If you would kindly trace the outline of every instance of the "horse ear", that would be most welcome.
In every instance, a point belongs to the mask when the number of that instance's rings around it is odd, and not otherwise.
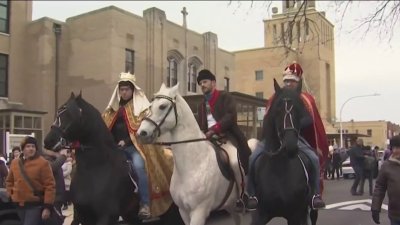
[[[297,92],[300,93],[302,92],[302,84],[303,82],[301,78],[296,89]]]
[[[175,88],[179,89],[179,82],[177,82],[177,84],[173,87],[177,87]]]
[[[79,95],[75,98],[81,99],[82,97],[82,90],[80,90]]]
[[[178,94],[179,90],[179,81],[176,85],[171,88],[171,94],[176,95]]]
[[[281,88],[275,78],[273,79],[274,81],[274,85],[275,93],[277,93],[277,94],[281,92]]]
[[[161,89],[165,89],[166,87],[167,86],[163,83],[162,82],[160,89],[161,91]]]

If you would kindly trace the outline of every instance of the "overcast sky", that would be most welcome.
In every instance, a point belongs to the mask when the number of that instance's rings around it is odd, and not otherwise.
[[[326,11],[326,16],[335,26],[336,94],[336,120],[340,120],[340,109],[345,101],[354,96],[365,95],[379,93],[381,96],[357,98],[350,100],[343,108],[342,121],[348,121],[352,119],[356,121],[383,120],[400,123],[400,107],[398,101],[400,94],[400,27],[399,23],[394,29],[394,35],[390,43],[386,39],[380,40],[376,34],[378,30],[372,30],[366,38],[362,38],[363,31],[348,32],[360,23],[360,19],[375,11],[376,2],[357,2],[350,6],[342,21],[342,10],[338,10],[337,6],[331,2],[317,2],[317,10]],[[217,2],[205,1],[175,1],[171,2],[163,1],[81,1],[33,1],[33,19],[48,17],[62,21],[70,17],[108,6],[113,5],[141,16],[144,10],[153,6],[165,11],[168,20],[178,24],[182,24],[182,16],[180,12],[185,5],[188,12],[187,23],[189,29],[201,33],[209,31],[217,34],[220,48],[230,51],[263,47],[263,20],[271,18],[271,14],[266,9],[266,1],[231,1],[221,1]],[[272,4],[278,7],[281,13],[281,2],[277,1]]]

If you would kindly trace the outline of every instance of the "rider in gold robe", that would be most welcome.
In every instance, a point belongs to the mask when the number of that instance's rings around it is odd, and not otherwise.
[[[173,167],[171,155],[166,152],[161,146],[155,145],[143,145],[139,143],[136,138],[136,132],[139,127],[142,120],[148,112],[148,108],[150,104],[142,89],[136,84],[135,75],[128,73],[121,73],[119,81],[115,88],[109,103],[103,115],[103,119],[113,135],[116,144],[131,157],[133,167],[138,176],[138,182],[140,206],[138,216],[142,219],[148,219],[153,216],[158,216],[166,212],[169,207],[172,203],[172,199],[169,192],[169,186]]]

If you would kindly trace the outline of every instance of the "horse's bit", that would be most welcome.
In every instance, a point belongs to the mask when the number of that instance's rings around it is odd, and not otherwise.
[[[161,125],[165,122],[165,120],[173,108],[174,109],[175,117],[175,127],[177,124],[178,120],[178,116],[177,112],[175,99],[172,98],[168,96],[162,95],[157,95],[153,98],[158,99],[165,99],[171,102],[171,104],[167,112],[158,125],[155,121],[154,121],[148,117],[145,117],[143,120],[149,121],[151,123],[155,126],[154,132],[156,129],[158,132],[158,138],[161,134],[161,128],[160,130]]]

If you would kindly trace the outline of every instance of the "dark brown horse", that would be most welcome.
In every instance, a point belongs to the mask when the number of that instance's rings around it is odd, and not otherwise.
[[[59,108],[57,112],[56,119],[45,139],[45,148],[56,150],[67,143],[79,141],[80,146],[76,151],[76,172],[71,183],[71,193],[75,211],[74,214],[74,223],[85,225],[112,225],[116,224],[120,216],[127,222],[131,224],[141,224],[141,222],[137,217],[139,207],[138,195],[134,192],[135,187],[128,173],[129,168],[125,154],[117,149],[111,133],[107,128],[101,116],[100,112],[87,102],[79,94],[77,97],[72,93],[68,101]],[[172,205],[165,215],[161,217],[159,223],[171,225],[183,224],[176,206]]]

